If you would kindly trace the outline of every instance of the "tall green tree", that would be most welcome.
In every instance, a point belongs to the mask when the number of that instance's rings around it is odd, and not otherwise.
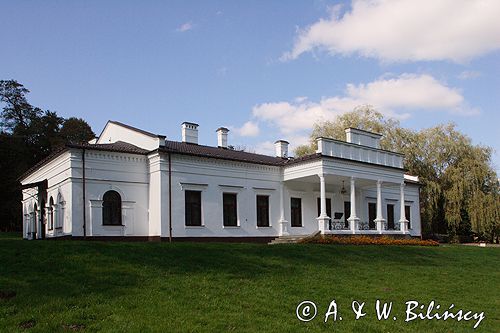
[[[1,129],[0,136],[0,171],[3,180],[0,184],[0,230],[19,230],[21,226],[21,201],[22,197],[18,177],[29,168],[50,154],[57,147],[67,142],[73,142],[77,143],[91,139],[95,136],[90,127],[83,119],[71,118],[67,120],[57,115],[57,113],[32,106],[28,101],[26,96],[30,92],[23,85],[14,80],[0,80],[0,104],[2,108],[0,120]]]
[[[470,138],[459,132],[454,124],[440,125],[419,131],[402,128],[397,121],[387,118],[369,106],[361,106],[350,112],[338,117],[335,121],[328,121],[317,123],[312,132],[309,145],[299,146],[294,153],[299,156],[316,151],[316,137],[327,137],[339,140],[345,140],[345,128],[354,127],[383,134],[381,148],[399,152],[405,154],[404,163],[408,173],[419,176],[423,186],[421,190],[421,216],[425,232],[448,233],[452,236],[466,235],[472,232],[483,238],[498,239],[500,224],[500,193],[498,178],[491,165],[491,148],[473,144]]]
[[[95,138],[95,134],[87,122],[83,119],[74,117],[71,117],[65,120],[59,133],[61,138],[64,142],[75,143],[85,143],[90,140]]]

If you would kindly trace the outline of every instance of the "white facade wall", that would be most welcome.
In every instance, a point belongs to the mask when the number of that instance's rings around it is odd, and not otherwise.
[[[71,170],[72,156],[70,152],[64,152],[55,158],[49,163],[40,167],[25,178],[22,183],[24,184],[38,182],[47,179],[48,183],[47,194],[44,198],[46,207],[47,207],[50,201],[51,196],[54,201],[54,221],[61,229],[48,230],[48,225],[46,225],[45,236],[50,237],[68,235],[72,234],[71,215],[72,207],[66,204],[72,200],[71,181]],[[38,221],[40,210],[36,188],[23,190],[23,199],[22,203],[23,211],[23,238],[32,238],[30,232],[36,232],[40,238],[42,231]],[[38,213],[33,210],[36,205],[38,209]]]
[[[83,195],[83,169],[82,149],[69,149],[36,170],[21,181],[25,184],[48,180],[48,186],[45,201],[47,206],[52,196],[54,203],[54,224],[59,227],[45,232],[46,237],[73,236],[84,237],[83,214],[85,208],[87,237],[115,236],[170,237],[170,223],[173,237],[275,237],[283,234],[281,219],[281,185],[284,184],[283,203],[286,232],[292,235],[307,235],[319,231],[317,201],[320,196],[319,187],[319,174],[326,178],[326,196],[332,203],[331,213],[344,212],[344,201],[350,201],[350,179],[354,176],[356,183],[356,214],[362,222],[368,222],[368,202],[377,202],[376,181],[382,181],[382,215],[387,220],[387,203],[394,204],[394,222],[398,226],[400,217],[400,185],[404,178],[402,169],[328,157],[280,167],[179,154],[162,153],[156,150],[161,143],[162,137],[154,137],[109,122],[97,143],[125,141],[151,151],[148,155],[132,154],[85,148],[85,201]],[[39,238],[41,234],[41,224],[35,222],[38,213],[33,210],[38,203],[35,188],[23,190],[23,234],[26,239],[31,237],[30,231],[36,228]],[[105,226],[102,222],[103,195],[110,190],[119,192],[122,202],[122,226]],[[185,194],[186,190],[201,191],[202,217],[202,226],[185,226]],[[421,235],[419,205],[419,186],[411,183],[405,187],[405,205],[411,205],[411,236]],[[223,226],[223,196],[225,192],[236,193],[238,226],[234,227]],[[257,227],[256,195],[269,195],[269,227]],[[302,227],[291,227],[291,210],[290,203],[292,197],[301,198],[302,210]],[[345,195],[340,194],[342,179],[347,190]]]
[[[216,159],[177,155],[172,155],[172,224],[174,237],[271,237],[279,235],[280,201],[279,186],[280,182],[279,167],[227,161]],[[202,227],[185,226],[185,190],[194,190],[201,191],[202,203]],[[238,227],[224,227],[222,197],[224,192],[237,194],[237,207]],[[258,194],[269,195],[270,216],[270,227],[257,227],[256,220],[256,198]],[[162,230],[162,237],[168,237],[168,228]],[[168,207],[168,202],[162,203]],[[168,185],[168,179],[164,184]]]
[[[159,147],[160,143],[164,142],[165,137],[156,137],[148,135],[141,133],[129,128],[116,124],[112,122],[108,122],[103,130],[103,131],[96,142],[98,144],[105,144],[114,143],[120,141],[126,142],[142,148],[147,150],[151,150],[155,149]]]

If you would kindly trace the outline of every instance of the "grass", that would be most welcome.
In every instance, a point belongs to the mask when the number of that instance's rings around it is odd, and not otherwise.
[[[475,321],[416,320],[405,323],[405,300],[416,300],[426,304],[433,299],[446,310],[452,302],[455,307],[485,313],[485,317],[476,332],[498,332],[500,325],[500,249],[456,246],[425,247],[294,244],[281,245],[196,243],[137,243],[74,241],[24,241],[14,234],[0,234],[0,332],[227,332],[360,332],[471,332]],[[309,323],[300,322],[295,315],[296,306],[303,300],[313,300],[318,306],[318,316]],[[376,299],[394,302],[392,314],[398,316],[397,320],[376,320],[374,308]],[[342,321],[323,323],[324,315],[332,299],[338,304]],[[350,305],[353,300],[364,301],[367,315],[356,321]]]

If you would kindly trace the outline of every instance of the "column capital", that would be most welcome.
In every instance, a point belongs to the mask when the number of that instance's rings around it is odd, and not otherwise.
[[[377,186],[381,186],[383,183],[383,181],[379,179],[377,181]]]
[[[317,175],[320,179],[324,178],[325,175],[322,173],[318,173]]]
[[[406,186],[406,182],[405,184],[404,180],[400,183],[400,187],[403,188]]]

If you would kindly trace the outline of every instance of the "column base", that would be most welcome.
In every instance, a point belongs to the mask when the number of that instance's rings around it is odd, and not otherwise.
[[[358,229],[358,224],[360,219],[356,217],[350,217],[349,219],[348,217],[349,226],[352,234],[355,234],[357,229]]]
[[[409,224],[408,220],[401,220],[399,221],[400,225],[400,231],[404,234],[408,233],[408,222]]]
[[[326,230],[329,230],[329,225],[330,217],[326,216],[321,216],[317,218],[319,231],[322,233],[320,234],[324,234]]]
[[[289,235],[288,228],[288,221],[286,220],[279,220],[280,226],[280,236],[287,236]]]
[[[382,234],[383,230],[383,226],[386,220],[384,219],[375,219],[374,221],[376,224],[377,230],[379,234]]]

